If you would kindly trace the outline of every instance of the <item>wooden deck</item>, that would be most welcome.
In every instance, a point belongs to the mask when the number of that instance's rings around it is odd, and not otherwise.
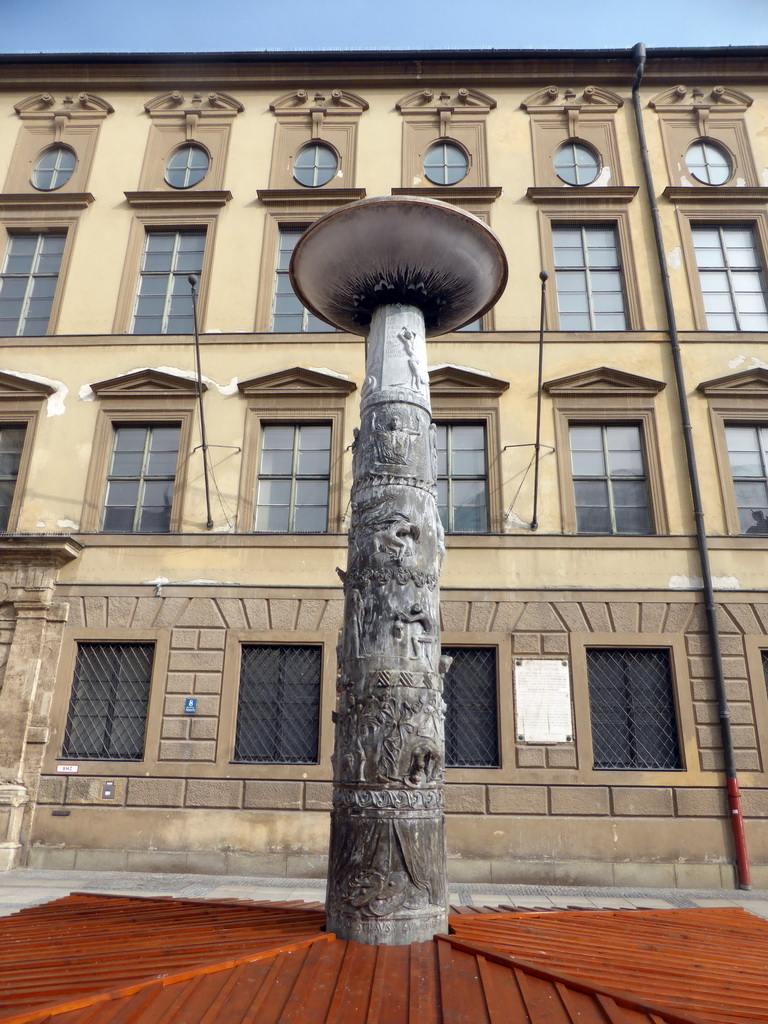
[[[406,947],[371,947],[342,941],[323,931],[325,913],[318,904],[171,899],[77,894],[0,919],[0,1024],[328,1024],[680,1024],[768,1022],[768,923],[738,908],[687,910],[577,910],[533,912],[485,908],[456,908],[450,919],[451,934]]]

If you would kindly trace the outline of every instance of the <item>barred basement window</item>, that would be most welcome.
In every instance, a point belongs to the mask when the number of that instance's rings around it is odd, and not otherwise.
[[[444,696],[447,706],[445,725],[446,763],[447,767],[499,767],[496,648],[443,647],[442,653],[453,659],[444,681]]]
[[[64,758],[118,760],[142,760],[154,648],[152,643],[80,643],[78,649],[62,754]]]
[[[764,675],[766,686],[768,692],[768,651],[763,650],[762,653],[762,659]]]
[[[610,648],[587,650],[587,665],[595,769],[675,770],[682,768],[675,708],[669,651],[665,649],[633,649]]]
[[[318,646],[243,644],[234,762],[301,764],[317,763],[322,648]]]

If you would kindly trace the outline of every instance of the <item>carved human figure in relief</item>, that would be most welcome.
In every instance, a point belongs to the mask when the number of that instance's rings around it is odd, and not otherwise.
[[[411,424],[403,424],[399,416],[394,414],[386,424],[379,423],[375,411],[371,415],[371,434],[370,445],[374,463],[378,465],[392,465],[403,466],[408,463],[412,455],[413,439],[419,435],[419,431],[413,428]]]
[[[409,374],[409,382],[403,382],[403,386],[420,393],[424,387],[428,382],[421,377],[420,369],[415,350],[414,343],[418,336],[404,325],[402,329],[396,336],[401,343],[407,357],[407,363]]]
[[[419,604],[413,604],[409,612],[397,611],[394,616],[393,635],[397,641],[405,641],[410,650],[407,656],[412,659],[419,659],[425,656],[431,664],[432,657],[431,646],[435,641],[432,622],[429,616]]]

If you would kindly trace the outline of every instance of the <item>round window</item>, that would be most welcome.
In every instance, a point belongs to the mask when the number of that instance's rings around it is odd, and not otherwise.
[[[73,150],[63,145],[53,145],[44,151],[38,159],[33,170],[32,183],[38,189],[48,191],[56,190],[65,184],[71,178],[77,163],[77,159]]]
[[[210,164],[210,159],[207,151],[197,144],[185,144],[177,149],[171,156],[167,163],[165,179],[168,184],[175,188],[183,189],[192,187],[200,182],[207,174]]]
[[[553,159],[554,168],[559,178],[567,184],[579,186],[589,185],[597,179],[601,169],[599,156],[592,148],[581,142],[569,141],[558,148]]]
[[[299,184],[309,187],[319,187],[329,182],[336,174],[338,167],[338,159],[334,150],[330,146],[317,142],[306,146],[298,153],[294,162],[294,178]]]
[[[457,183],[465,177],[469,169],[469,162],[466,152],[458,145],[449,141],[435,143],[427,152],[424,159],[424,174],[431,183],[438,185],[451,185]]]
[[[699,182],[710,185],[722,185],[728,181],[732,173],[732,163],[729,155],[723,147],[709,140],[700,139],[693,143],[688,149],[685,156],[687,168],[693,177]]]

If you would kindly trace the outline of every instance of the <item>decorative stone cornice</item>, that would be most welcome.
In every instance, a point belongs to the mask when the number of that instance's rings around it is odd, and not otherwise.
[[[68,120],[100,120],[114,112],[114,108],[103,98],[94,94],[82,92],[75,97],[67,95],[59,104],[51,93],[46,92],[26,98],[13,106],[18,116],[25,120],[47,120],[57,118]]]
[[[697,390],[708,397],[728,397],[768,399],[768,369],[756,367],[751,369],[728,375],[703,382],[697,386]]]
[[[294,206],[310,207],[315,210],[340,206],[357,200],[366,198],[366,190],[354,188],[334,189],[326,188],[308,191],[304,189],[258,189],[257,194],[258,200],[268,207],[278,207],[282,208]]]
[[[555,203],[571,205],[591,205],[602,202],[629,204],[633,200],[639,190],[639,186],[565,186],[549,186],[529,187],[526,194],[533,202],[550,204]]]
[[[668,113],[679,110],[706,110],[710,111],[719,110],[729,113],[742,113],[747,110],[753,101],[749,95],[734,88],[718,85],[706,90],[699,86],[688,86],[680,84],[665,90],[649,101],[649,106],[660,113]]]
[[[219,119],[231,119],[245,109],[242,103],[229,94],[224,92],[194,93],[188,101],[180,90],[172,90],[157,95],[143,105],[145,110],[152,118],[176,118],[189,116]]]
[[[768,187],[762,186],[719,186],[701,185],[692,187],[668,186],[661,192],[664,197],[677,204],[686,203],[712,203],[723,204],[764,203],[768,202]]]
[[[612,397],[623,394],[629,394],[637,396],[654,396],[666,387],[666,383],[615,369],[604,367],[594,369],[545,382],[542,387],[552,396]]]
[[[356,385],[353,381],[301,367],[287,369],[237,383],[238,389],[245,396],[309,396],[344,397],[356,390]]]
[[[207,209],[224,207],[232,198],[232,193],[226,190],[161,191],[135,191],[125,192],[126,201],[133,207],[164,207],[175,210],[184,208]]]
[[[486,375],[454,366],[447,365],[433,368],[429,370],[430,391],[433,397],[459,398],[476,397],[498,397],[509,388],[509,382]]]
[[[91,389],[100,399],[111,398],[188,398],[196,396],[198,391],[198,384],[196,380],[183,377],[152,369],[144,369],[91,384]],[[203,391],[207,390],[207,385],[203,382],[202,387]]]
[[[561,88],[556,85],[551,85],[528,96],[521,104],[521,108],[531,114],[558,111],[576,110],[580,112],[592,108],[599,108],[601,113],[614,112],[623,106],[624,99],[615,92],[600,86],[588,85],[579,92],[570,87]]]
[[[28,194],[18,193],[12,193],[0,194],[0,210],[10,210],[51,211],[62,212],[85,209],[94,202],[94,195],[88,192],[80,193],[69,193],[51,192],[37,193]]]

